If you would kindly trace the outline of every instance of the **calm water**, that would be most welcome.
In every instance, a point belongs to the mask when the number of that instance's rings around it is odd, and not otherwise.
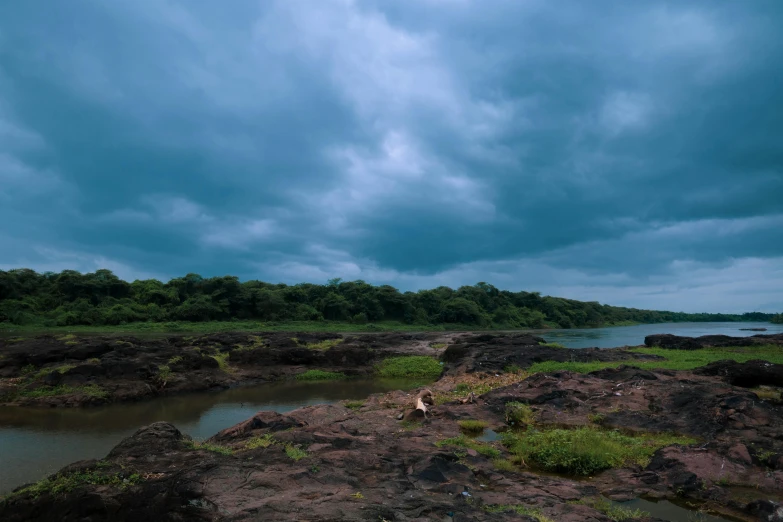
[[[618,503],[621,506],[633,509],[638,509],[649,513],[653,517],[670,522],[730,522],[730,519],[710,515],[689,509],[684,508],[665,500],[656,502],[653,502],[641,499],[636,499],[628,502]]]
[[[556,342],[571,348],[599,347],[603,348],[642,345],[646,335],[669,333],[676,335],[693,337],[705,335],[749,336],[759,334],[766,334],[783,333],[783,325],[768,323],[729,323],[672,323],[648,324],[620,327],[585,329],[553,330],[536,332],[550,342]],[[742,331],[741,328],[767,328],[766,332],[748,331]]]
[[[95,408],[71,409],[0,408],[0,495],[20,485],[38,480],[75,461],[103,457],[121,440],[142,426],[158,421],[168,421],[195,438],[207,438],[226,428],[245,420],[260,410],[286,412],[303,406],[335,402],[346,399],[363,399],[373,393],[412,388],[421,385],[421,380],[363,380],[335,381],[324,383],[285,382],[237,388],[215,393],[199,393],[168,397],[151,401]]]

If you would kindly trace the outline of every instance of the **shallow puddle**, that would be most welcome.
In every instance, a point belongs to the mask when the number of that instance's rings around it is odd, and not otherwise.
[[[226,428],[236,424],[263,410],[283,412],[310,405],[330,403],[348,399],[363,399],[374,393],[410,389],[426,383],[419,380],[360,379],[355,380],[320,382],[285,382],[235,388],[226,391],[177,395],[143,402],[119,404],[102,407],[69,409],[0,407],[0,494],[7,493],[17,486],[40,479],[75,461],[103,457],[119,442],[142,426],[159,421],[172,422],[179,430],[196,438],[207,438]]]
[[[618,502],[617,505],[635,510],[636,509],[649,513],[652,517],[671,522],[734,522],[730,519],[699,512],[698,510],[685,508],[665,500],[654,502],[642,499],[637,499],[626,502]]]

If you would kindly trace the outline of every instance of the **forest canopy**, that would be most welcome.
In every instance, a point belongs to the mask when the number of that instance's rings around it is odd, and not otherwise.
[[[434,289],[401,292],[390,285],[375,286],[362,281],[345,281],[334,279],[323,285],[307,283],[292,285],[268,283],[254,280],[243,282],[233,276],[206,278],[194,273],[165,282],[152,279],[127,282],[106,269],[84,274],[72,270],[38,273],[30,269],[0,270],[0,322],[22,325],[58,326],[85,325],[116,325],[139,322],[260,320],[265,321],[337,321],[361,324],[388,321],[425,325],[467,325],[485,328],[560,328],[593,327],[633,323],[732,321],[768,321],[782,317],[763,313],[727,314],[689,313],[645,310],[612,306],[542,295],[537,292],[514,292],[501,290],[485,282],[453,289],[442,286]]]

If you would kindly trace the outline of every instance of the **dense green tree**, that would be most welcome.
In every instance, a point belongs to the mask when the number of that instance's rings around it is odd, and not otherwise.
[[[455,290],[446,287],[402,293],[390,285],[374,286],[363,281],[344,281],[336,277],[323,285],[304,283],[292,286],[255,281],[240,282],[234,275],[208,278],[193,273],[165,282],[154,280],[123,281],[110,271],[103,269],[84,274],[71,270],[55,273],[40,273],[27,269],[0,271],[0,321],[15,324],[66,325],[112,325],[144,321],[197,321],[247,319],[270,321],[309,321],[332,320],[359,323],[392,320],[421,325],[438,323],[515,328],[572,327],[590,327],[627,322],[728,321],[783,321],[783,314],[776,315],[754,312],[741,315],[723,314],[699,314],[631,309],[545,296],[537,292],[513,292],[500,290],[485,281]]]

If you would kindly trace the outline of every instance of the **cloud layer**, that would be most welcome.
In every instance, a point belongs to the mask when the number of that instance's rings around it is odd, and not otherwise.
[[[227,7],[207,0],[111,2],[75,0],[42,10],[26,2],[0,7],[0,269],[23,266],[43,270],[112,268],[122,277],[170,277],[192,272],[293,283],[343,277],[413,289],[488,281],[500,287],[639,307],[692,311],[783,311],[783,90],[782,7],[775,1],[723,4],[707,1],[667,2],[577,2],[445,0],[389,1],[241,0]]]

